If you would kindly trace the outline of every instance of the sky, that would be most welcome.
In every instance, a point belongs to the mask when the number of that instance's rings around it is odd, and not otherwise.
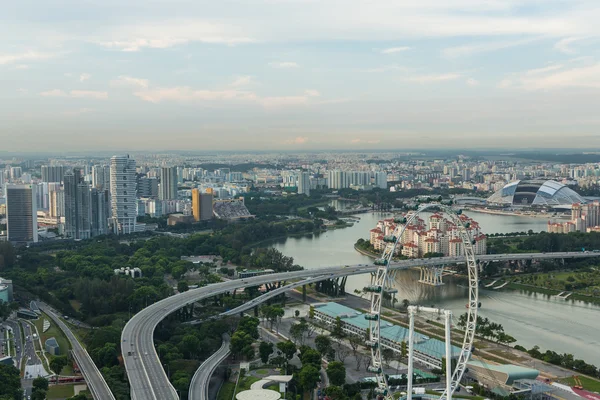
[[[287,151],[436,148],[600,148],[600,2],[596,0],[335,0],[102,0],[23,0],[3,3],[0,25],[0,151],[181,150],[283,150]]]

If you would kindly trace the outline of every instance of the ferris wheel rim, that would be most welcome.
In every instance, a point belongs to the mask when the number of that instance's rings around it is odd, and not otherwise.
[[[418,217],[420,213],[432,208],[440,208],[445,215],[449,216],[453,223],[457,226],[464,248],[465,261],[467,265],[469,285],[469,297],[466,326],[461,348],[451,380],[451,385],[441,394],[440,399],[448,398],[448,390],[450,390],[450,396],[454,392],[466,370],[473,346],[477,319],[478,299],[478,267],[473,246],[472,239],[470,234],[458,215],[451,207],[440,203],[434,202],[423,204],[401,224],[395,228],[393,234],[396,238],[393,242],[386,245],[379,260],[384,260],[383,265],[378,267],[375,277],[375,282],[382,284],[382,294],[371,291],[371,314],[377,314],[376,320],[369,319],[369,343],[376,343],[371,345],[371,365],[376,375],[378,388],[384,397],[388,399],[389,387],[383,366],[381,352],[381,329],[380,322],[382,295],[385,291],[385,282],[390,272],[390,265],[397,246],[401,245],[402,236],[408,225]]]

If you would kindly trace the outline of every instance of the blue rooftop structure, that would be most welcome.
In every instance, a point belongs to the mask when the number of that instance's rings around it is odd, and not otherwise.
[[[349,325],[348,329],[354,333],[359,334],[358,330],[363,333],[369,328],[369,321],[364,318],[364,314],[349,307],[332,302],[313,305],[316,315],[318,310],[318,312],[328,316],[335,320],[338,316],[345,323]],[[421,354],[436,360],[421,360],[441,367],[441,360],[445,355],[445,343],[439,340],[415,332],[414,337],[414,349],[417,357]],[[387,347],[394,348],[394,344],[398,344],[403,341],[408,340],[409,330],[403,327],[381,319],[381,331],[382,345]],[[460,348],[452,345],[452,355],[457,357],[460,353]]]

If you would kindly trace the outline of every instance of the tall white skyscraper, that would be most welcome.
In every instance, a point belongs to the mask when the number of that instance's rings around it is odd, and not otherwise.
[[[341,189],[349,187],[349,181],[348,177],[347,172],[343,171],[336,170],[332,171],[329,171],[328,176],[328,184],[329,188],[336,189]]]
[[[160,177],[160,181],[159,200],[176,200],[177,196],[178,180],[177,167],[162,167]]]
[[[310,176],[307,172],[303,172],[299,174],[298,179],[298,194],[304,194],[308,196],[310,196]]]
[[[6,190],[7,233],[8,240],[15,243],[29,243],[38,241],[37,218],[36,191],[36,185],[29,184],[27,185],[7,185]]]
[[[136,189],[136,178],[135,180],[136,165],[135,160],[131,159],[128,154],[123,156],[114,156],[111,158],[110,171],[110,184],[111,206],[112,216],[111,220],[114,233],[119,234],[127,234],[135,232],[135,228],[137,212]]]

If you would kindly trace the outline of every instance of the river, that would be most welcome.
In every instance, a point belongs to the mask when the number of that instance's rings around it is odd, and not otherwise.
[[[530,292],[505,290],[499,291],[480,289],[481,306],[480,315],[503,325],[506,332],[518,339],[517,343],[527,348],[539,345],[542,350],[550,349],[560,353],[571,353],[587,362],[600,366],[600,307],[579,301],[555,299],[549,296]],[[371,263],[371,259],[355,251],[353,246],[358,238],[368,238],[369,232],[379,220],[391,216],[383,213],[358,214],[360,221],[351,227],[275,241],[272,245],[287,256],[293,256],[296,263],[308,269],[336,265]],[[399,299],[408,299],[412,304],[433,305],[452,310],[455,316],[464,313],[467,300],[467,289],[457,285],[456,279],[444,277],[445,286],[433,287],[417,283],[418,272],[413,270],[399,271],[396,280]],[[472,212],[464,212],[479,223],[485,233],[500,233],[532,230],[538,232],[545,229],[547,220],[541,218],[495,215]],[[368,275],[348,277],[347,291],[360,290],[368,283]]]

